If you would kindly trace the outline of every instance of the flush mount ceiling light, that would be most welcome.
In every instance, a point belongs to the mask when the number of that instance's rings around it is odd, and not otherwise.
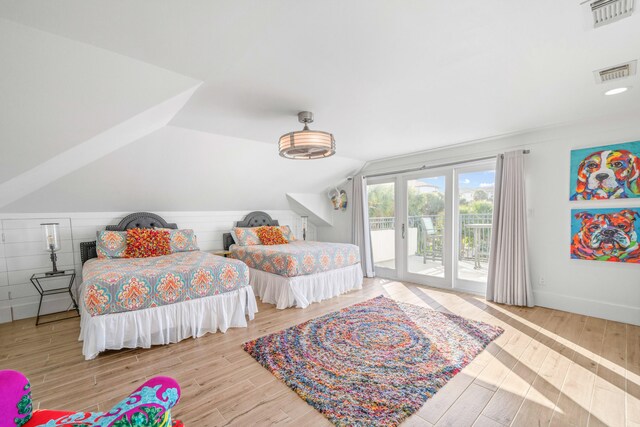
[[[613,89],[612,89],[605,92],[605,95],[609,96],[614,95],[620,94],[625,92],[630,88],[626,87],[621,87]]]
[[[281,136],[279,140],[279,152],[280,156],[291,159],[315,159],[329,157],[335,154],[335,139],[331,133],[320,131],[310,130],[308,124],[313,122],[313,113],[306,111],[298,112],[298,121],[305,124],[303,130],[291,132]]]

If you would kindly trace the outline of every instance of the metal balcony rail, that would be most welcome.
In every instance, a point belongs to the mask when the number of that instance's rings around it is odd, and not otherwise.
[[[492,214],[487,212],[482,214],[460,214],[457,230],[459,235],[458,246],[458,260],[475,260],[478,268],[480,262],[487,262],[490,250]],[[417,248],[415,254],[431,260],[442,260],[443,253],[444,223],[444,215],[412,216],[408,218],[408,229],[417,228]],[[371,217],[370,224],[372,232],[388,230],[395,230],[395,217]]]

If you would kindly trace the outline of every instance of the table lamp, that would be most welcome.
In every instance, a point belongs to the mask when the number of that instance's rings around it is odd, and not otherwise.
[[[307,241],[306,240],[307,236],[308,218],[307,216],[302,216],[301,218],[303,234],[303,240]]]
[[[47,275],[52,275],[61,274],[65,271],[58,271],[56,263],[57,259],[56,251],[60,250],[60,246],[59,223],[45,223],[41,224],[45,243],[45,250],[50,252],[50,257],[53,267],[51,271],[44,273]]]

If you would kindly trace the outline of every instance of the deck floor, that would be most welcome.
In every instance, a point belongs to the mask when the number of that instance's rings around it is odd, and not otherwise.
[[[381,294],[403,301],[503,326],[505,332],[456,376],[403,425],[410,426],[545,426],[550,425],[631,426],[640,425],[640,327],[538,307],[530,309],[509,307],[485,302],[481,297],[380,279],[368,280],[362,289],[303,309],[276,310],[272,305],[259,304],[260,311],[248,327],[149,349],[110,351],[91,361],[84,361],[78,340],[79,322],[78,318],[36,327],[33,318],[0,325],[0,367],[22,370],[31,380],[35,407],[77,410],[106,410],[150,376],[170,375],[181,383],[183,395],[173,414],[188,426],[257,425],[286,424],[298,426],[330,425],[327,420],[259,365],[240,348],[241,343]]]
[[[442,262],[438,260],[434,260],[427,258],[426,263],[422,256],[414,255],[408,256],[409,266],[409,272],[429,276],[440,277],[444,277],[444,266]],[[486,262],[481,262],[479,270],[475,268],[475,262],[472,260],[463,260],[458,262],[458,273],[460,279],[484,283],[486,283],[488,271],[488,266]],[[395,260],[376,261],[375,265],[379,267],[390,268],[395,268]]]

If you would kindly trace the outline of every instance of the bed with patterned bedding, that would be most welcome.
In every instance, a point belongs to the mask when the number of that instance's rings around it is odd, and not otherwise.
[[[199,251],[193,251],[148,258],[89,259],[83,266],[83,282],[80,288],[81,334],[79,339],[83,341],[83,353],[86,359],[94,359],[102,350],[143,347],[174,343],[190,337],[197,337],[220,330],[224,332],[230,327],[247,327],[247,317],[252,320],[257,310],[255,295],[249,281],[249,270],[245,263]]]
[[[275,304],[278,309],[293,307],[304,308],[312,303],[331,298],[362,287],[363,279],[359,250],[357,246],[349,244],[297,240],[287,225],[282,226],[265,212],[257,211],[248,214],[242,220],[237,221],[233,230],[223,236],[223,247],[230,251],[230,257],[243,261],[250,269],[250,283],[256,294],[264,303]],[[253,229],[264,226],[289,229],[286,238],[287,244],[255,245],[255,239],[242,241],[242,237],[251,235]],[[235,233],[239,229],[244,229],[239,233]]]
[[[81,330],[79,339],[83,342],[83,354],[86,359],[94,359],[101,351],[143,347],[175,343],[190,337],[196,338],[209,333],[224,332],[231,327],[247,327],[247,316],[251,321],[257,311],[256,298],[249,280],[249,268],[242,262],[217,256],[198,250],[194,230],[179,230],[176,224],[167,222],[159,215],[147,212],[137,212],[126,216],[116,225],[107,225],[104,231],[98,231],[96,241],[81,242],[80,249],[83,266],[83,281],[79,288],[79,308],[81,316]],[[145,234],[144,230],[156,230],[156,233],[146,232],[153,238],[158,230],[169,230],[168,254],[156,256],[147,252],[160,252],[163,243],[136,241],[136,237]],[[138,250],[143,247],[142,243],[148,244],[145,257],[129,258],[128,245]],[[119,237],[117,244],[111,245],[113,239],[104,242],[104,236]]]
[[[230,247],[231,257],[241,261],[252,268],[286,277],[291,277],[314,274],[356,265],[360,262],[359,249],[356,245],[336,243],[303,241],[297,240],[286,244],[269,246],[259,245],[244,246],[234,245]]]
[[[83,268],[82,303],[86,312],[93,316],[151,308],[230,292],[249,285],[249,271],[245,263],[212,255],[201,251],[174,253],[170,255],[147,258],[97,258],[87,261]]]

